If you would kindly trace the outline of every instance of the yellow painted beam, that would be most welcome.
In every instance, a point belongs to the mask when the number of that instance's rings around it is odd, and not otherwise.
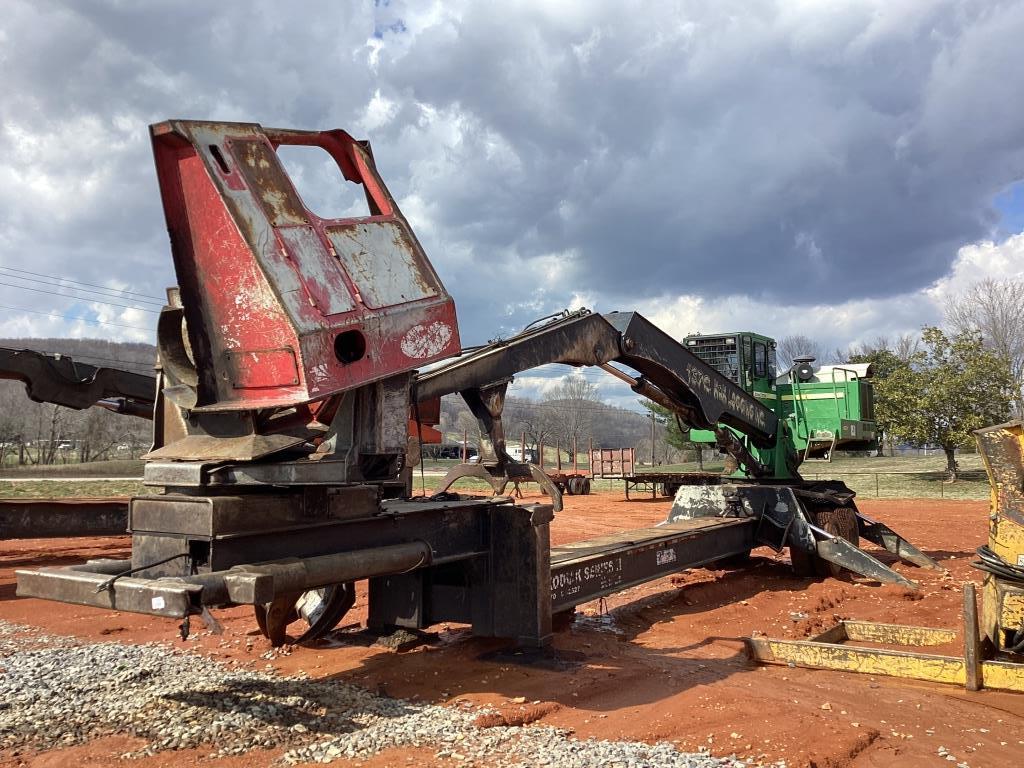
[[[793,641],[758,637],[744,639],[751,658],[762,663],[851,672],[964,686],[966,681],[966,668],[964,658],[909,652],[855,647],[810,641]],[[989,689],[1024,692],[1024,664],[990,661],[983,661],[981,667],[982,687]],[[948,630],[933,630],[939,634]]]
[[[846,636],[849,640],[911,646],[924,646],[941,645],[952,642],[956,639],[956,632],[948,629],[853,621],[845,621]]]

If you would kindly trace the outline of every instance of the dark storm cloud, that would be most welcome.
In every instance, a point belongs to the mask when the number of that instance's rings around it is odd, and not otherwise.
[[[306,12],[323,23],[303,24],[271,4],[239,4],[212,12],[200,4],[80,2],[67,5],[34,2],[11,4],[1,24],[5,78],[0,114],[0,263],[91,282],[113,280],[153,295],[174,282],[147,133],[147,124],[171,117],[261,121],[267,124],[312,126],[349,123],[368,97],[371,75],[357,56],[372,26],[372,14],[365,9],[349,14],[334,3],[308,4]],[[25,306],[25,300],[8,287],[0,298]]]
[[[746,295],[786,305],[911,293],[947,273],[959,247],[990,233],[996,222],[991,199],[1024,174],[1024,53],[1024,5],[1017,3],[764,3],[708,1],[657,4],[599,3],[327,3],[286,6],[279,3],[9,3],[0,26],[0,54],[5,80],[0,99],[0,264],[33,263],[44,271],[90,281],[116,276],[137,290],[158,294],[172,278],[145,125],[167,117],[245,120],[304,128],[342,127],[372,140],[379,166],[458,303],[467,341],[480,341],[580,298],[610,309],[657,297]],[[330,182],[311,172],[308,182],[327,196]]]
[[[1019,40],[1024,27],[1021,4],[902,4],[809,4],[798,11],[740,3],[681,3],[653,14],[616,8],[550,21],[533,9],[496,16],[479,6],[418,36],[406,54],[382,69],[395,91],[474,118],[469,149],[450,176],[432,179],[442,224],[477,244],[482,256],[574,250],[582,254],[573,282],[584,291],[642,297],[661,290],[718,294],[737,290],[800,304],[829,295],[878,296],[921,288],[946,272],[959,245],[987,234],[993,222],[992,197],[1024,173],[1024,112],[1015,108],[1024,94],[1024,79],[1010,75],[1024,66]],[[479,161],[479,137],[489,131],[508,144],[519,165],[500,175]]]

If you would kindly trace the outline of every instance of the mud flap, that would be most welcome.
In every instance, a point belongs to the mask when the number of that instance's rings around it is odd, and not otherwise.
[[[919,567],[940,570],[945,570],[934,560],[915,547],[883,523],[870,519],[857,511],[857,518],[859,533],[861,537],[881,547],[902,560]]]

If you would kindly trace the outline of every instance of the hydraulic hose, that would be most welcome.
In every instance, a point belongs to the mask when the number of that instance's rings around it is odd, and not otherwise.
[[[1018,566],[1005,561],[988,546],[984,545],[975,550],[981,560],[971,563],[972,566],[995,576],[999,579],[1017,586],[1024,587],[1024,567]],[[1012,641],[1005,650],[1015,654],[1024,653],[1024,625],[1014,633]]]

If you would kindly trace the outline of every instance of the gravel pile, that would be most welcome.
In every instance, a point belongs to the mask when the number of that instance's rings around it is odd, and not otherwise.
[[[207,745],[215,755],[238,754],[254,749],[284,747],[283,764],[322,763],[369,756],[389,747],[417,746],[435,749],[438,756],[466,765],[477,763],[513,766],[588,766],[720,768],[745,766],[744,761],[680,752],[670,745],[574,739],[566,731],[544,726],[478,728],[473,722],[485,709],[422,704],[381,696],[342,682],[291,677],[231,667],[203,656],[160,645],[84,644],[0,622],[0,749],[44,749],[77,744],[102,735],[125,734],[144,738],[147,744],[134,756]]]

